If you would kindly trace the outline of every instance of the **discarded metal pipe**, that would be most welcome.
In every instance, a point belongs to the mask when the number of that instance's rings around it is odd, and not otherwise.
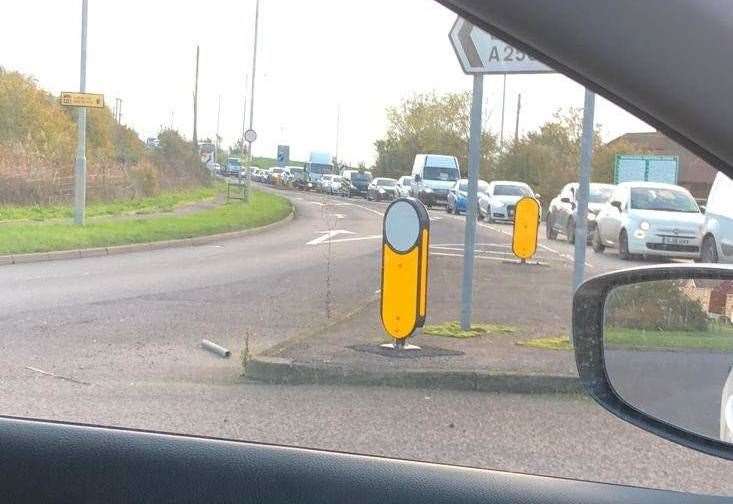
[[[231,356],[231,351],[217,344],[206,339],[201,342],[202,347],[207,350],[220,356],[224,358],[227,358]]]

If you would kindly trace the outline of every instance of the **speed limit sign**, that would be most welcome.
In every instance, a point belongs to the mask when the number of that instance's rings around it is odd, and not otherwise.
[[[245,132],[244,137],[246,141],[250,143],[254,142],[257,138],[257,134],[255,130],[251,129],[250,129]]]

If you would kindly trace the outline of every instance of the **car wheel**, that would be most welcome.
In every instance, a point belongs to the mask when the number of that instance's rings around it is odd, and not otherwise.
[[[626,231],[622,230],[619,237],[619,258],[623,260],[631,260],[631,254],[629,253],[628,242],[628,237]]]
[[[552,214],[548,212],[546,220],[546,236],[548,240],[556,240],[558,234],[556,230],[554,229],[554,225],[552,221]]]
[[[709,235],[704,238],[702,245],[701,258],[703,263],[718,263],[719,259],[717,251],[717,246],[714,236]]]
[[[575,243],[575,224],[573,219],[570,219],[566,227],[566,235],[568,243],[573,244]]]
[[[491,207],[489,206],[487,206],[486,215],[486,219],[488,223],[494,223],[494,219],[492,217],[491,211]]]
[[[479,221],[483,219],[483,217],[481,213],[480,207],[478,204],[476,208],[476,212],[477,220]]]
[[[604,253],[605,247],[602,242],[600,237],[600,233],[597,226],[593,233],[592,238],[592,247],[594,252],[599,253]]]
[[[450,204],[450,202],[449,201],[446,205],[446,212],[449,214],[453,213],[452,212]]]

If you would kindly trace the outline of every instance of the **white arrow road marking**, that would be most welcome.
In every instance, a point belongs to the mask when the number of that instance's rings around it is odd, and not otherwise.
[[[332,215],[337,219],[344,219],[346,215],[337,213]]]
[[[335,236],[342,234],[357,234],[351,231],[343,230],[332,230],[328,231],[319,232],[323,235],[308,242],[307,241],[307,245],[317,245],[325,242],[329,240]]]

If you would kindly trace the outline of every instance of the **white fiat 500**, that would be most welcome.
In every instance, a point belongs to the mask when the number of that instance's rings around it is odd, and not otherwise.
[[[701,233],[704,217],[694,198],[685,188],[670,184],[651,182],[625,182],[618,185],[609,201],[599,213],[596,219],[596,226],[592,239],[593,247],[596,252],[602,252],[607,247],[618,248],[620,258],[629,259],[636,255],[653,256],[664,256],[695,259],[700,256]]]

